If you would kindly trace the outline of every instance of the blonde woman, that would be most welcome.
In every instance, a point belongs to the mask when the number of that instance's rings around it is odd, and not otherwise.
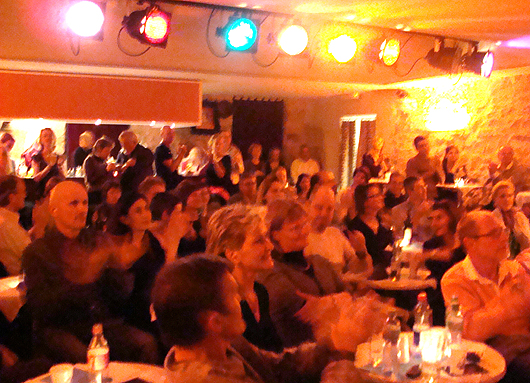
[[[55,153],[56,136],[51,128],[45,128],[41,130],[38,141],[40,146],[39,152],[32,157],[32,166],[34,170],[34,180],[37,184],[36,193],[38,199],[44,194],[45,186],[48,180],[53,177],[64,177],[62,166],[65,158]]]

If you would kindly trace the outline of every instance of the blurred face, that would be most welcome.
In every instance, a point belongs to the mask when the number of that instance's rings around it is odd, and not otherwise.
[[[6,142],[3,145],[6,149],[8,153],[13,149],[15,142],[14,140],[10,140]]]
[[[303,250],[307,245],[307,240],[310,228],[307,216],[303,216],[293,222],[285,221],[280,230],[272,233],[273,237],[280,247],[280,248],[284,253]]]
[[[301,180],[300,185],[301,189],[305,192],[309,190],[310,186],[310,177],[306,176]]]
[[[150,228],[151,224],[151,213],[148,207],[147,202],[143,199],[139,199],[131,206],[126,217],[122,217],[122,222],[128,226],[133,231],[144,231]]]
[[[49,129],[45,129],[41,131],[40,138],[40,142],[44,147],[48,149],[52,147],[53,145],[53,132]]]
[[[67,186],[62,183],[55,187],[54,191],[60,196],[53,199],[53,205],[51,200],[50,203],[50,212],[58,229],[65,234],[68,232],[74,232],[79,231],[85,227],[88,210],[88,198],[87,193],[84,187],[74,182],[68,182]]]
[[[108,204],[114,205],[117,203],[121,196],[121,189],[119,188],[112,188],[108,190],[106,200]]]
[[[281,167],[277,169],[276,174],[277,177],[280,182],[285,185],[287,182],[287,172],[285,168]]]
[[[450,149],[446,156],[447,160],[450,162],[455,162],[457,161],[459,157],[459,153],[457,149],[455,148],[451,148],[453,149]]]
[[[419,179],[414,185],[414,187],[411,194],[411,197],[416,199],[419,200],[425,200],[427,196],[427,190],[426,185],[423,179]]]
[[[171,144],[172,143],[174,139],[174,135],[172,130],[170,127],[166,126],[162,128],[161,133],[162,140],[167,144]]]
[[[249,231],[240,250],[230,252],[229,258],[236,266],[245,268],[245,269],[257,272],[270,269],[274,266],[271,253],[273,246],[267,235],[267,229],[264,223],[262,222]]]
[[[226,132],[222,132],[224,133],[220,133],[215,142],[215,150],[219,153],[226,153],[228,150],[230,146],[231,142],[231,136]]]
[[[368,178],[366,174],[363,171],[359,171],[354,175],[353,180],[353,185],[364,185],[368,183]]]
[[[428,156],[430,149],[429,142],[425,139],[421,141],[420,141],[417,146],[416,149],[420,155]]]
[[[331,223],[333,219],[335,204],[334,194],[331,189],[319,188],[311,200],[309,212],[312,228],[318,232],[323,232]]]
[[[255,145],[252,150],[251,153],[252,157],[255,158],[260,158],[262,153],[262,147],[259,145]]]
[[[384,207],[384,197],[381,191],[378,187],[370,187],[367,192],[367,198],[365,204],[365,212],[377,212]]]
[[[256,196],[257,190],[257,184],[256,177],[250,177],[244,179],[240,181],[239,185],[239,189],[242,194],[248,198],[252,198]]]
[[[269,189],[268,190],[265,196],[265,199],[266,203],[269,203],[276,199],[280,199],[284,197],[284,189],[283,185],[279,182],[273,182]]]
[[[514,155],[513,151],[514,150],[510,147],[505,146],[500,149],[498,153],[498,158],[502,165],[506,166],[510,164],[513,160]]]
[[[276,148],[277,149],[272,149],[270,152],[270,159],[274,161],[279,161],[280,157],[280,149]]]
[[[200,212],[204,211],[208,204],[210,196],[208,189],[205,187],[200,189],[199,189],[190,194],[186,202],[186,210],[194,210]]]
[[[399,175],[390,178],[388,186],[388,190],[390,190],[392,194],[396,196],[400,196],[402,194],[403,188],[404,177]]]
[[[130,154],[133,151],[137,144],[136,140],[134,140],[130,138],[124,138],[120,140],[121,145],[124,150],[126,154]]]
[[[100,152],[98,157],[105,159],[107,159],[111,153],[112,147],[107,147],[103,149]]]
[[[502,223],[491,215],[484,217],[480,217],[477,223],[477,231],[473,237],[464,238],[464,243],[469,254],[472,260],[477,259],[494,264],[498,264],[502,260],[506,258],[509,253],[508,246],[508,235]]]
[[[430,214],[429,218],[431,222],[431,227],[433,231],[436,236],[443,236],[449,232],[449,226],[450,218],[448,214],[443,210],[435,210]]]
[[[514,191],[507,187],[501,189],[497,191],[496,196],[494,202],[495,207],[501,209],[499,210],[505,211],[509,210],[513,207],[514,203]]]
[[[240,297],[237,283],[231,274],[227,273],[223,279],[221,289],[223,295],[224,307],[223,313],[220,313],[221,324],[219,336],[224,340],[229,342],[237,338],[242,335],[246,328],[246,325],[242,317],[241,309],[240,305],[241,297]]]

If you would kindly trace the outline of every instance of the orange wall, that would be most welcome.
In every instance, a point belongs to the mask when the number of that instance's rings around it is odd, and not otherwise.
[[[198,125],[200,120],[202,95],[200,82],[193,81],[80,75],[34,73],[7,71],[0,71],[0,120],[9,120],[17,118],[41,118],[71,122],[92,122],[99,118],[105,123],[116,122],[139,122],[148,123],[152,121]]]

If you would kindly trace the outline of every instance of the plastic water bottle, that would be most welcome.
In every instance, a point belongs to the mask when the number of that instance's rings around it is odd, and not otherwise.
[[[396,312],[390,312],[385,324],[383,331],[383,336],[384,342],[382,366],[385,373],[393,374],[397,375],[399,372],[399,365],[398,350],[397,346],[401,330],[401,325]]]
[[[109,363],[109,349],[108,344],[103,334],[103,327],[101,323],[93,324],[92,332],[93,336],[87,350],[87,362],[90,370],[94,375],[94,381],[97,383],[102,383],[104,380],[104,375]]]
[[[464,322],[462,313],[461,313],[459,301],[457,296],[453,296],[451,300],[450,307],[446,314],[446,318],[445,322],[447,331],[450,336],[450,344],[460,344],[462,339],[463,325]]]
[[[413,357],[418,358],[421,354],[419,348],[421,336],[422,332],[431,328],[432,326],[432,311],[428,303],[427,299],[427,295],[425,292],[421,292],[418,296],[418,300],[417,304],[414,309],[413,341]]]

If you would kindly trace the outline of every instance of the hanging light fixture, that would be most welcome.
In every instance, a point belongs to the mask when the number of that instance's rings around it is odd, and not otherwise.
[[[457,47],[445,47],[445,43],[443,39],[436,39],[435,47],[428,52],[425,58],[429,64],[434,67],[450,73],[455,73],[459,70],[461,63],[462,55],[461,48]]]
[[[278,39],[278,44],[281,49],[286,53],[292,56],[298,55],[304,51],[308,44],[308,35],[306,30],[301,26],[293,24],[283,29],[280,33]]]
[[[399,39],[391,38],[393,39],[385,39],[380,47],[379,58],[384,65],[390,66],[394,65],[397,61],[400,55],[400,50],[401,48]]]
[[[104,11],[102,6],[92,1],[85,1],[74,2],[67,11],[65,16],[66,24],[73,33],[81,37],[92,37],[97,35],[101,31],[104,21]]]
[[[489,78],[492,72],[494,62],[494,58],[493,53],[489,51],[483,52],[478,52],[475,50],[468,55],[463,56],[462,61],[462,66],[464,70],[470,71],[483,77]]]
[[[227,51],[234,51],[255,53],[257,51],[258,31],[257,23],[246,17],[240,17],[236,15],[230,17],[228,23],[223,27],[217,29],[217,35],[224,37]]]
[[[152,3],[147,9],[132,12],[130,15],[124,17],[122,22],[130,36],[145,44],[152,45],[150,46],[166,48],[167,42],[170,31],[171,14],[160,9],[160,7]]]
[[[354,56],[356,52],[357,48],[357,44],[353,38],[347,34],[343,34],[329,41],[328,52],[340,63],[345,63],[351,60]]]

